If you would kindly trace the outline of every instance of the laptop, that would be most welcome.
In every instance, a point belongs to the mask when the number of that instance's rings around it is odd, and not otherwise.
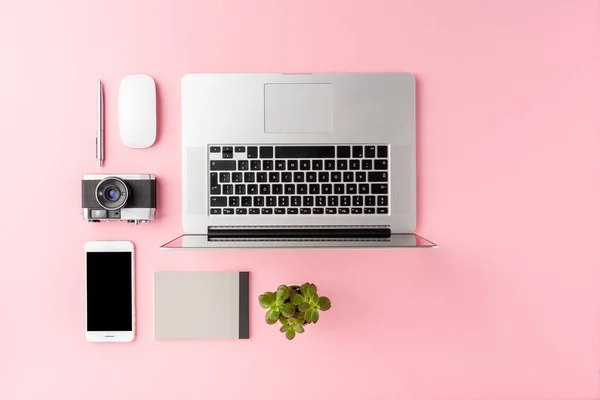
[[[433,243],[414,233],[416,222],[415,78],[411,73],[217,74],[186,74],[182,80],[182,218],[184,234],[168,243],[163,248],[286,248],[435,247]]]

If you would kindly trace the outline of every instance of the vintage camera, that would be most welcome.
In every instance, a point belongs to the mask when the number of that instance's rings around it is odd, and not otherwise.
[[[97,222],[105,220],[112,221],[127,221],[132,223],[149,222],[155,218],[156,210],[156,180],[154,175],[148,174],[125,174],[117,175],[85,174],[82,180],[82,212],[83,218],[91,222]]]

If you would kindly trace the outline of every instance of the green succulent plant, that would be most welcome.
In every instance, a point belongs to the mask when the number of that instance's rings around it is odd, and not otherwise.
[[[259,302],[262,307],[266,309],[265,322],[270,325],[281,322],[280,332],[284,333],[287,339],[292,340],[296,335],[304,332],[304,325],[318,322],[320,316],[319,311],[328,311],[331,307],[331,302],[327,297],[318,295],[316,286],[311,283],[306,283],[301,286],[292,286],[280,285],[275,292],[266,292],[258,297]]]

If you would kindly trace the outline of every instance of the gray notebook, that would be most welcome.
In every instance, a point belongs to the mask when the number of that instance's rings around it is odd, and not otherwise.
[[[155,339],[249,339],[249,272],[155,272],[154,289]]]

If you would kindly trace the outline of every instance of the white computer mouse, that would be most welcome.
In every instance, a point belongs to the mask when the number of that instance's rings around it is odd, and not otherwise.
[[[154,80],[149,75],[139,74],[127,76],[121,80],[119,91],[118,115],[120,135],[122,140],[125,145],[131,148],[146,148],[152,146],[156,138],[156,88]]]

